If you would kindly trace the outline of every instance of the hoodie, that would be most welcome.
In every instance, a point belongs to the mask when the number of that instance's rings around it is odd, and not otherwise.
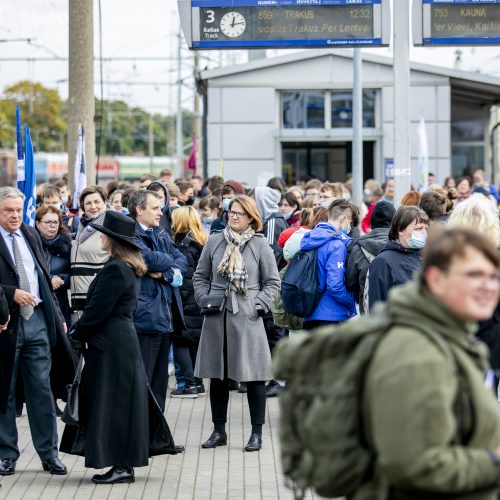
[[[271,188],[267,187],[257,187],[255,190],[255,198],[257,206],[263,222],[263,233],[266,237],[272,249],[279,269],[283,268],[285,264],[282,248],[278,245],[279,236],[288,226],[283,216],[279,211],[278,204],[281,198],[279,193]]]
[[[344,321],[356,315],[354,298],[347,289],[344,282],[347,248],[352,240],[329,223],[319,223],[315,228],[303,236],[300,246],[301,250],[310,250],[317,249],[318,274],[319,288],[325,292],[316,309],[311,316],[304,318],[304,321],[326,321],[337,322]]]
[[[172,236],[172,231],[171,227],[172,221],[170,207],[170,195],[168,190],[166,186],[163,182],[159,181],[153,181],[148,185],[147,190],[153,190],[152,187],[159,186],[163,189],[165,196],[165,206],[163,210],[162,209],[163,214],[160,220],[160,226],[166,231],[169,236]]]
[[[414,273],[419,270],[421,261],[421,253],[419,249],[406,248],[396,241],[388,241],[385,246],[375,259],[370,263],[368,280],[369,282],[368,297],[370,310],[376,302],[384,302],[387,300],[389,291],[392,287],[403,284],[409,281]]]

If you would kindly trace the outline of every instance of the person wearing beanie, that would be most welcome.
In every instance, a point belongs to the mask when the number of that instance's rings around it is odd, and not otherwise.
[[[345,277],[345,283],[347,288],[354,296],[359,305],[360,313],[364,314],[363,299],[366,279],[370,263],[380,252],[384,247],[388,240],[388,235],[390,224],[395,213],[395,209],[392,203],[385,201],[380,201],[374,207],[371,218],[371,232],[359,238],[353,246],[347,261],[347,267]]]
[[[224,230],[227,225],[228,221],[228,210],[229,204],[232,199],[238,195],[245,195],[245,189],[243,185],[237,181],[231,180],[225,183],[222,188],[221,194],[222,198],[222,205],[223,211],[219,217],[212,222],[210,233],[219,232]]]

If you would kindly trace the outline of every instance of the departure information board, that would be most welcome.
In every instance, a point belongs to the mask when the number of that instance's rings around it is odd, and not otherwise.
[[[390,17],[389,2],[385,0],[191,0],[191,49],[249,48],[272,47],[324,47],[385,46],[389,44],[390,30]]]
[[[421,8],[420,19],[413,17],[414,29],[420,30],[420,40],[414,40],[417,45],[495,45],[500,44],[500,0],[419,0]],[[421,23],[421,26],[415,26],[416,23]]]

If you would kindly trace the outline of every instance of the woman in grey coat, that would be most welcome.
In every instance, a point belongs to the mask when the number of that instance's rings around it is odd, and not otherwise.
[[[269,310],[280,287],[280,279],[273,253],[265,237],[257,233],[262,230],[262,222],[254,200],[246,196],[237,196],[231,201],[228,212],[229,222],[224,231],[211,235],[203,250],[193,280],[196,303],[203,308],[206,297],[215,298],[227,295],[221,310],[205,316],[202,329],[195,371],[197,377],[210,379],[210,399],[214,432],[201,447],[210,448],[228,444],[225,429],[229,396],[228,378],[247,383],[247,392],[252,428],[251,436],[245,448],[246,451],[258,451],[262,444],[262,427],[265,417],[265,381],[272,379],[270,353],[262,317]]]

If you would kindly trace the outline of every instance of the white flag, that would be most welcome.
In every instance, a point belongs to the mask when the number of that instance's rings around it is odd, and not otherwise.
[[[417,129],[418,141],[418,163],[420,174],[420,189],[422,192],[426,190],[428,186],[429,168],[428,145],[426,126],[424,118],[421,118],[419,125]]]
[[[73,201],[72,206],[75,210],[79,208],[79,200],[81,193],[86,187],[86,170],[85,147],[85,142],[84,129],[82,124],[79,124],[78,130],[77,149],[74,167],[74,171],[75,187],[73,195]]]

